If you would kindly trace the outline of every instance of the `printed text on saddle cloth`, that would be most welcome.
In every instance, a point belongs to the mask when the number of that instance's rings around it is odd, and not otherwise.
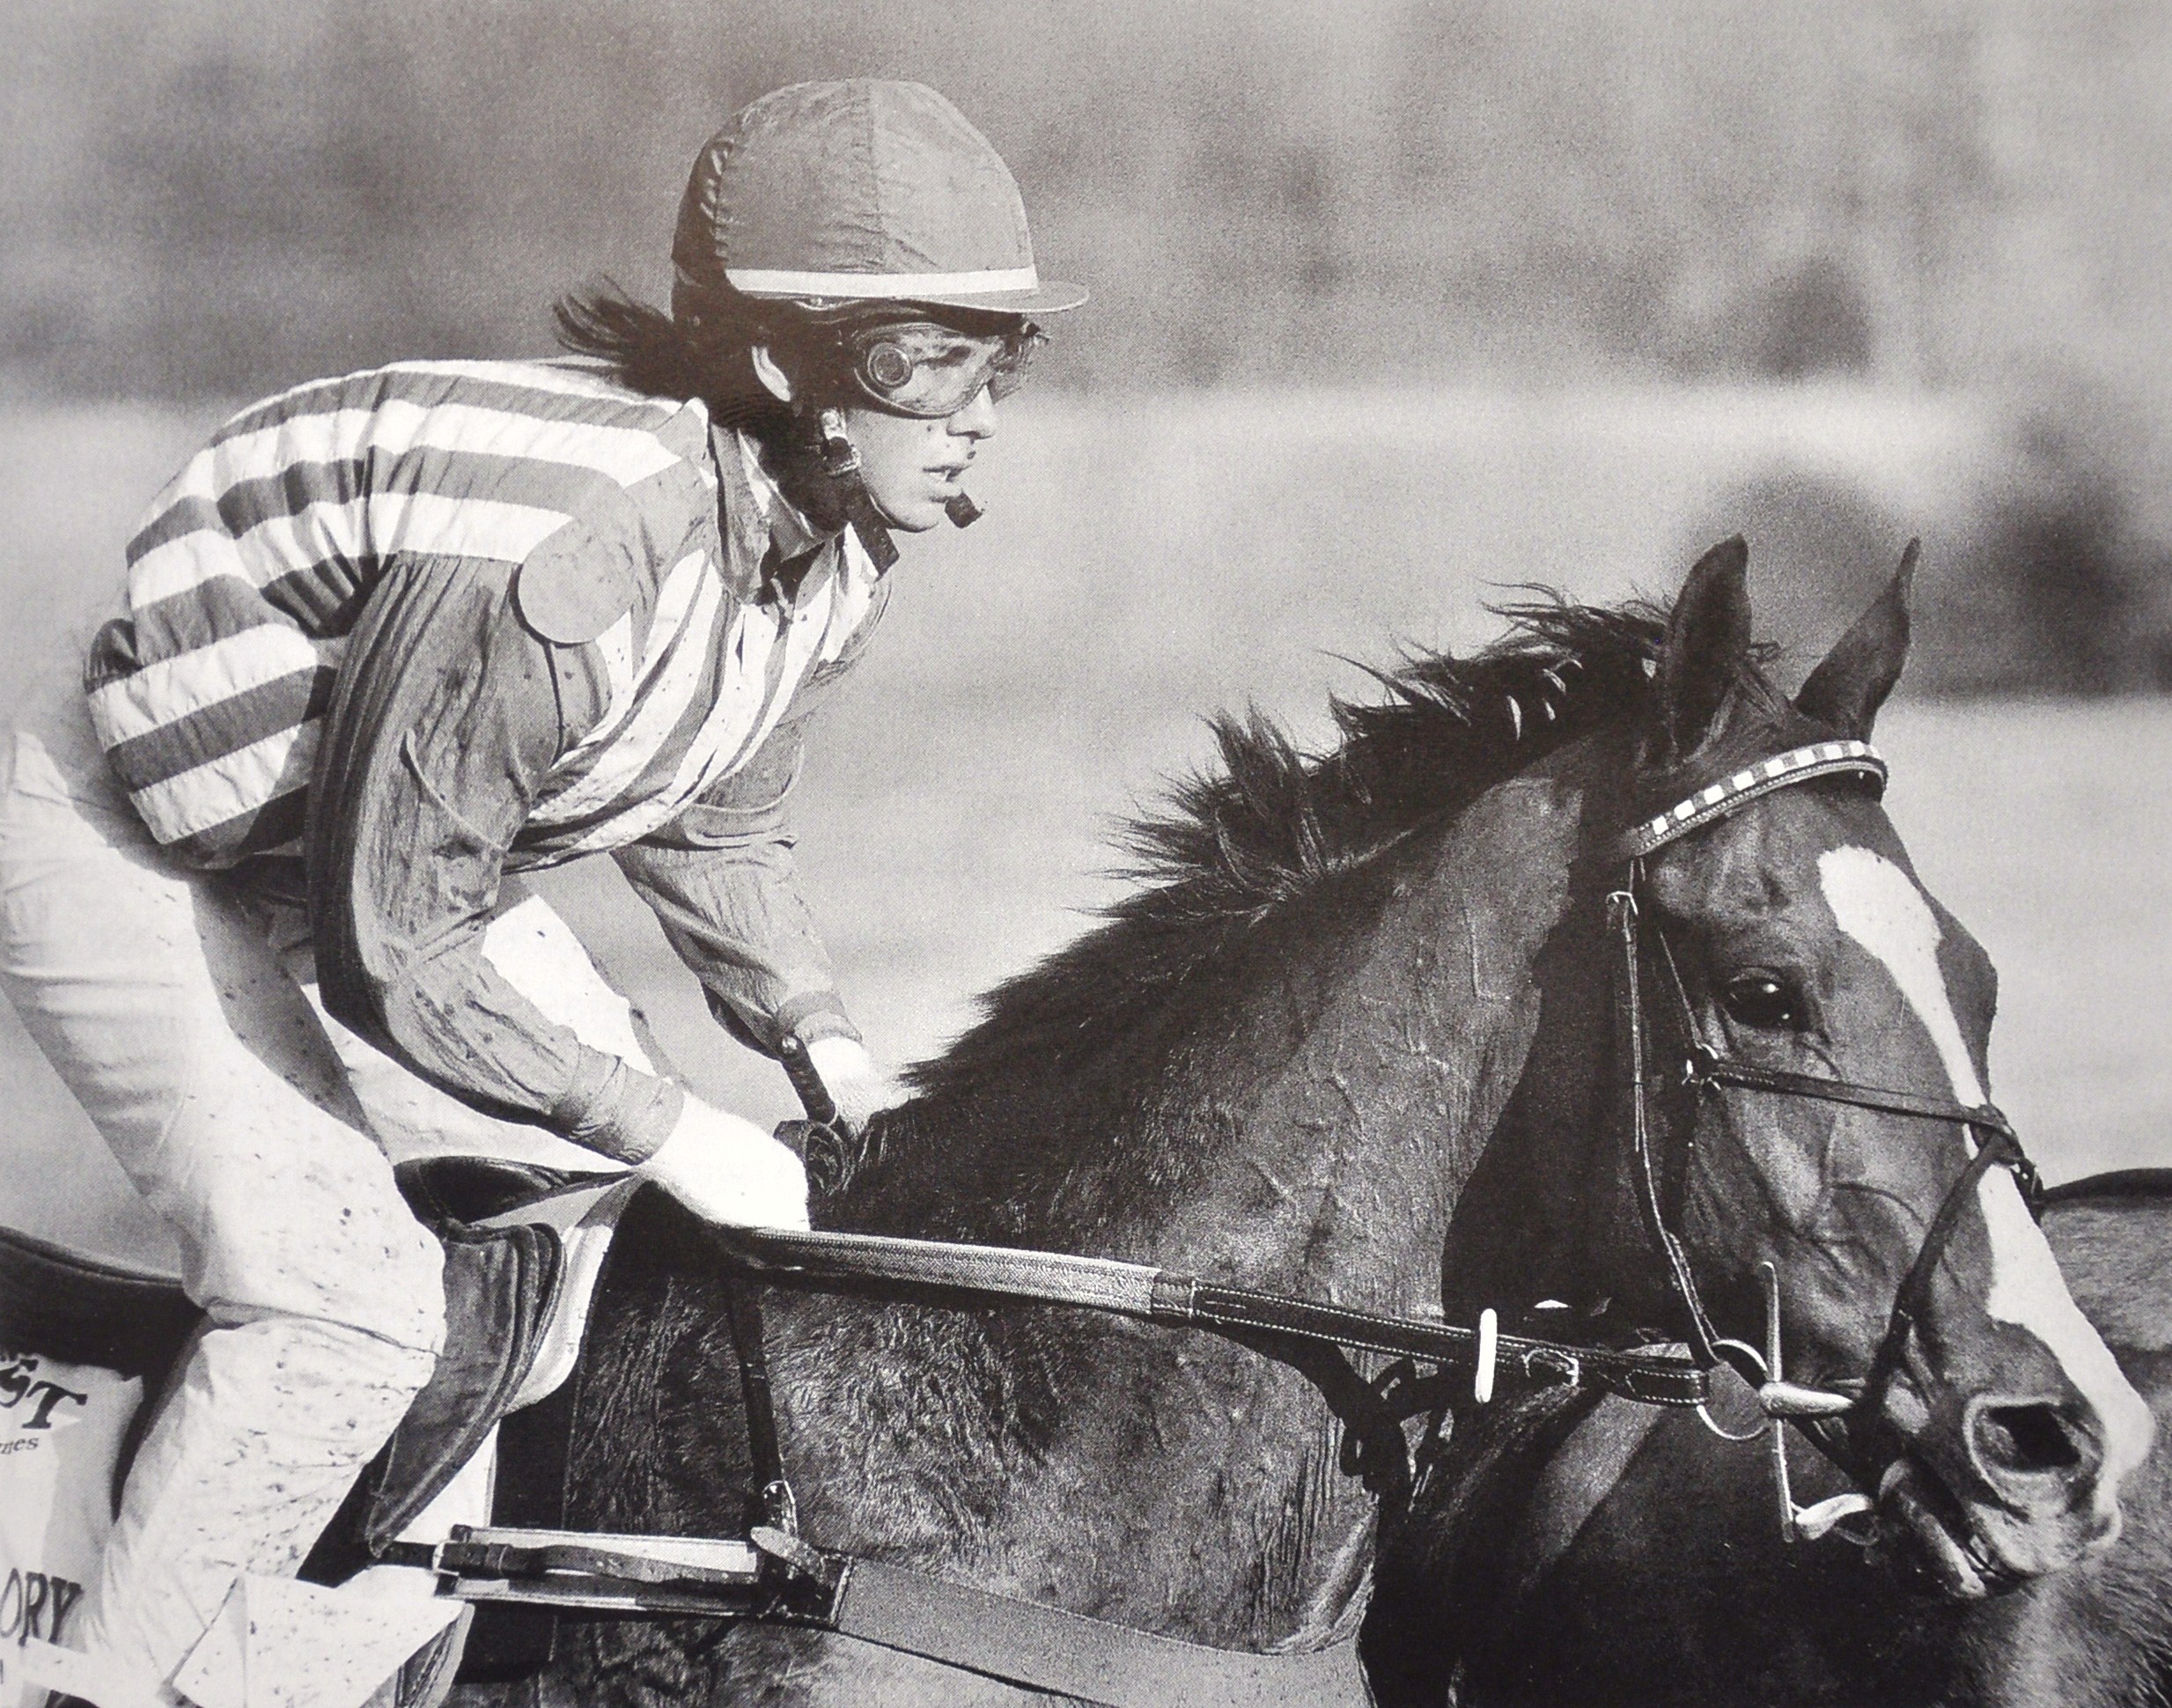
[[[2030,1215],[2010,1171],[1993,1167],[1977,1184],[1992,1246],[1992,1282],[1984,1307],[1992,1317],[2028,1330],[2051,1352],[2080,1394],[2095,1408],[2105,1429],[2102,1498],[2113,1498],[2123,1478],[2146,1457],[2154,1432],[2150,1415],[2069,1294],[2047,1242]],[[1953,1097],[1973,1108],[1989,1098],[1970,1053],[1938,960],[1942,928],[1920,887],[1903,868],[1867,848],[1844,845],[1824,852],[1818,862],[1821,889],[1840,930],[1882,965],[1927,1033],[1947,1075]],[[1961,1140],[1974,1155],[1974,1140],[1961,1128]]]
[[[142,1382],[111,1371],[0,1351],[0,1708],[43,1708],[46,1689],[26,1678],[20,1657],[30,1642],[69,1644],[72,1620],[110,1528],[113,1474],[123,1435],[142,1398]]]

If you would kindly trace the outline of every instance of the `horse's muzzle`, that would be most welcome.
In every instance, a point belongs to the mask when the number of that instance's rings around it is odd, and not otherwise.
[[[2117,1537],[2120,1509],[2102,1485],[2103,1449],[2094,1416],[2083,1405],[2036,1397],[1988,1394],[1971,1396],[1962,1410],[1959,1463],[1944,1476],[1911,1454],[1893,1462],[1880,1483],[1878,1503],[1881,1538],[1888,1547],[1905,1536],[1917,1562],[1938,1590],[1951,1600],[1975,1600],[2067,1567]]]
[[[2117,1538],[2121,1520],[2116,1489],[2108,1485],[2101,1423],[2090,1407],[2075,1402],[1977,1394],[1968,1402],[1962,1415],[1962,1439],[1975,1489],[1964,1497],[1979,1533],[2006,1569],[2027,1577],[2059,1570]]]

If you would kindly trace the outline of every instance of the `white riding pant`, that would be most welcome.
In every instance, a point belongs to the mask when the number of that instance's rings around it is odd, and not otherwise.
[[[445,1334],[440,1249],[399,1197],[388,1159],[428,1152],[513,1154],[601,1169],[615,1165],[549,1135],[480,1115],[431,1086],[321,1014],[302,916],[250,906],[218,880],[182,869],[152,843],[95,745],[79,690],[48,696],[0,747],[0,983],[135,1185],[178,1237],[188,1292],[208,1323],[139,1453],[99,1576],[86,1593],[75,1644],[144,1680],[166,1680],[208,1627],[239,1574],[290,1575],[430,1375]],[[498,968],[552,1018],[650,1069],[630,1007],[597,974],[570,930],[533,895],[500,914],[486,946]]]

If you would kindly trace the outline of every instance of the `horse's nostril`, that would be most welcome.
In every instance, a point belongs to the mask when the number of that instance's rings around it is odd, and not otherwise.
[[[1971,1431],[1971,1446],[1986,1468],[2022,1474],[2073,1471],[2085,1463],[2085,1441],[2054,1404],[2040,1403],[1989,1404],[1977,1410]]]

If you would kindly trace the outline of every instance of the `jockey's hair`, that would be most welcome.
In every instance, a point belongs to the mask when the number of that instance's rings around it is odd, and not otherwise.
[[[703,401],[717,419],[767,438],[785,430],[791,413],[762,386],[752,365],[751,350],[757,344],[773,344],[788,352],[799,341],[789,323],[791,306],[761,302],[734,293],[706,308],[699,320],[683,320],[637,300],[607,280],[598,286],[564,295],[552,307],[558,342],[564,350],[607,363],[621,384],[646,395]]]
[[[798,301],[751,298],[725,285],[703,292],[700,313],[681,317],[642,303],[607,279],[600,285],[561,298],[552,312],[562,347],[607,364],[620,384],[645,395],[703,401],[718,424],[740,431],[757,441],[800,507],[821,526],[843,526],[846,515],[823,469],[817,409],[843,398],[849,390],[832,355],[839,330],[867,311],[859,304],[821,308]],[[767,388],[755,371],[751,352],[757,344],[769,348],[794,386],[795,404],[782,402]],[[897,305],[880,310],[896,319]]]

